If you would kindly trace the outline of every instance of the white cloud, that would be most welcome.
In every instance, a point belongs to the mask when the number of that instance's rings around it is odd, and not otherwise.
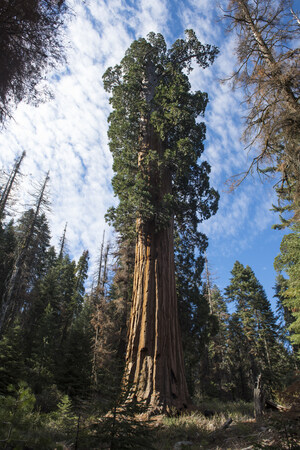
[[[77,259],[85,247],[89,249],[94,261],[100,245],[103,229],[108,228],[104,220],[104,215],[108,207],[116,201],[110,188],[112,158],[108,148],[107,129],[107,119],[110,109],[108,97],[103,88],[102,75],[108,66],[118,63],[134,37],[145,36],[149,31],[162,32],[170,42],[182,36],[184,29],[192,26],[203,43],[220,44],[221,52],[213,67],[205,70],[195,69],[191,75],[192,89],[203,89],[209,93],[210,102],[206,112],[207,140],[204,155],[212,165],[212,184],[221,191],[221,199],[219,213],[208,222],[202,224],[202,229],[217,242],[229,238],[237,241],[254,209],[253,235],[271,222],[267,213],[263,220],[259,219],[259,210],[254,206],[262,194],[263,188],[252,187],[248,182],[232,195],[222,193],[226,179],[245,168],[246,155],[239,140],[241,129],[236,117],[240,112],[240,93],[230,91],[228,87],[220,84],[219,79],[230,74],[234,59],[232,55],[234,43],[233,37],[229,35],[224,38],[220,23],[216,19],[215,2],[195,0],[188,2],[153,0],[142,0],[134,7],[132,2],[119,0],[90,0],[86,4],[74,0],[73,7],[75,15],[68,25],[66,41],[70,42],[68,52],[68,65],[50,77],[54,99],[36,108],[21,103],[6,128],[0,135],[0,161],[5,168],[11,167],[15,156],[25,150],[27,154],[22,171],[32,176],[25,177],[19,194],[21,202],[26,202],[31,179],[41,180],[50,168],[53,214],[49,217],[55,244],[60,238],[66,221],[68,224],[67,234],[70,250]],[[174,29],[170,19],[173,13],[181,24],[181,29]],[[264,207],[267,211],[269,200],[264,200]]]

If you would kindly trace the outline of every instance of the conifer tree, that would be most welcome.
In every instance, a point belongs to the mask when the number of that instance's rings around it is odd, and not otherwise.
[[[84,300],[85,288],[85,282],[88,277],[88,270],[89,254],[88,250],[84,250],[76,266],[75,277],[76,277],[74,293],[74,301],[75,305],[74,312],[74,316],[78,315],[81,308]]]
[[[217,53],[217,48],[199,43],[193,31],[189,29],[186,40],[178,39],[168,51],[163,35],[150,33],[146,39],[142,38],[133,42],[119,65],[108,69],[104,75],[104,86],[112,95],[110,101],[114,110],[110,116],[109,140],[114,160],[113,167],[115,174],[112,182],[115,193],[119,199],[119,205],[109,211],[108,217],[124,240],[136,238],[135,259],[132,304],[126,360],[125,380],[133,385],[137,398],[145,401],[154,410],[167,410],[174,407],[182,411],[190,402],[185,379],[182,347],[178,322],[174,256],[174,226],[180,227],[180,232],[190,235],[191,242],[197,247],[202,238],[197,228],[198,224],[216,211],[218,194],[209,187],[208,175],[210,168],[206,162],[199,164],[198,160],[202,152],[205,133],[205,124],[195,122],[199,114],[203,115],[207,102],[207,94],[200,92],[191,93],[188,77],[192,61],[204,68],[212,63]]]
[[[20,298],[20,292],[24,279],[23,275],[27,260],[31,257],[32,253],[30,248],[32,244],[40,220],[40,216],[43,210],[48,204],[46,188],[49,181],[49,173],[47,173],[44,181],[38,192],[34,194],[35,200],[35,208],[28,212],[29,219],[26,223],[25,230],[21,235],[22,237],[18,246],[16,255],[14,259],[14,263],[12,271],[7,281],[7,285],[2,300],[0,315],[0,335],[8,325],[15,319],[21,308],[24,299]],[[44,243],[41,244],[43,250]],[[48,243],[45,244],[47,247]]]
[[[66,222],[64,229],[63,234],[60,240],[60,247],[59,254],[59,258],[62,258],[64,256],[66,249],[66,236],[67,224]]]
[[[254,378],[257,374],[256,362],[249,350],[249,343],[243,329],[243,325],[240,317],[238,313],[233,313],[230,317],[228,325],[228,348],[227,352],[229,361],[230,385],[232,400],[242,399],[246,401],[251,401],[253,397]]]
[[[230,367],[230,360],[228,352],[229,344],[229,320],[230,316],[228,312],[226,303],[218,287],[214,285],[210,289],[210,303],[211,313],[216,321],[214,333],[210,334],[207,346],[208,348],[208,363],[209,369],[205,379],[205,375],[202,377],[207,384],[205,393],[217,398],[222,398],[226,400],[232,399],[231,393],[233,383],[232,383]]]
[[[280,337],[282,341],[283,341],[285,345],[289,346],[291,345],[290,338],[290,332],[289,328],[293,321],[293,316],[290,309],[285,305],[285,301],[284,294],[288,286],[288,281],[280,272],[276,278],[275,288],[274,286],[275,293],[274,297],[277,298],[276,309],[277,317],[280,329]]]
[[[231,282],[225,291],[227,299],[235,303],[236,310],[232,324],[234,323],[236,332],[239,336],[240,344],[244,353],[243,358],[248,360],[250,375],[250,390],[254,387],[257,377],[261,374],[265,385],[274,386],[282,381],[281,363],[283,358],[287,357],[287,353],[278,340],[278,327],[270,305],[262,286],[249,266],[244,267],[242,264],[236,261],[233,268]]]
[[[210,313],[209,303],[201,285],[201,274],[203,269],[204,263],[203,253],[207,245],[207,239],[205,235],[202,235],[201,244],[196,250],[188,235],[181,235],[177,232],[175,235],[175,261],[176,287],[178,303],[179,319],[182,337],[186,375],[189,391],[192,396],[199,387],[203,390],[205,382],[205,378],[209,377],[207,363],[207,348],[208,342],[216,330],[216,322],[214,317]]]
[[[34,210],[30,208],[27,212],[26,210],[19,219],[15,227],[15,232],[18,249],[22,248],[26,236],[33,220],[35,220],[35,224],[25,258],[22,273],[27,292],[31,291],[39,279],[45,275],[48,263],[48,251],[50,244],[50,238],[51,238],[47,216],[43,212],[34,219]]]
[[[57,362],[55,369],[55,379],[58,386],[62,391],[68,394],[71,398],[80,399],[85,399],[89,398],[92,382],[91,376],[92,370],[92,342],[93,332],[91,324],[91,308],[89,303],[85,302],[81,310],[73,320],[68,332],[63,348],[61,357]]]
[[[114,301],[119,321],[118,320],[119,328],[119,339],[117,353],[119,359],[125,360],[127,337],[127,332],[130,310],[132,294],[134,265],[135,249],[134,242],[128,241],[122,241],[120,240],[118,244],[118,249],[115,254],[117,260],[114,269],[114,274],[109,293],[109,299]]]
[[[11,221],[5,225],[0,224],[0,309],[2,301],[6,288],[6,281],[13,268],[14,258],[17,243],[15,231],[13,221]]]
[[[88,264],[88,252],[84,251],[77,264],[66,254],[63,258],[55,257],[44,275],[36,284],[31,299],[31,307],[26,316],[27,325],[24,331],[25,354],[35,393],[40,392],[55,383],[64,391],[75,395],[83,389],[78,387],[81,383],[79,373],[85,374],[85,382],[87,381],[86,370],[83,366],[87,365],[90,357],[90,328],[87,310],[83,305],[85,291],[84,282],[87,276]],[[78,352],[78,362],[75,361],[76,347]],[[75,341],[75,335],[80,340],[76,345]],[[86,358],[82,355],[86,351]],[[77,369],[72,364],[77,365]]]
[[[290,338],[293,345],[294,351],[299,357],[300,345],[300,225],[297,223],[291,227],[291,233],[287,234],[283,239],[280,248],[280,254],[275,259],[274,265],[276,270],[281,271],[285,271],[289,278],[286,281],[280,289],[280,295],[283,299],[282,303],[284,308],[287,308],[290,314],[288,321],[289,322]]]
[[[8,202],[11,197],[13,190],[13,189],[20,174],[20,167],[24,158],[26,154],[24,150],[23,152],[19,158],[18,157],[4,187],[1,191],[0,206],[0,221],[4,220],[3,219],[5,210]]]
[[[63,60],[61,34],[63,26],[63,18],[67,8],[65,0],[3,0],[0,4],[0,35],[1,43],[0,66],[0,125],[11,115],[11,111],[22,99],[35,104],[45,93],[45,89],[37,88],[37,84],[44,78],[46,69],[52,67]]]
[[[102,387],[102,383],[106,384],[106,379],[113,371],[115,380],[118,378],[117,384],[119,385],[121,380],[121,371],[124,367],[124,343],[126,340],[126,306],[127,308],[126,294],[124,288],[124,277],[120,264],[122,257],[120,248],[118,251],[117,258],[117,265],[113,279],[109,283],[110,249],[110,244],[105,245],[104,238],[104,234],[100,252],[100,256],[97,274],[97,282],[96,287],[92,290],[89,300],[91,304],[91,322],[93,329],[93,362],[92,369],[93,387],[95,391],[103,397]]]

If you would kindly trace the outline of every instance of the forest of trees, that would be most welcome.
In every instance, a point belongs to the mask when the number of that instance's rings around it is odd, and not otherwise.
[[[27,419],[30,432],[27,440],[50,449],[51,439],[58,439],[68,429],[74,439],[76,427],[95,414],[104,414],[120,403],[123,391],[132,392],[132,385],[120,387],[124,371],[133,284],[134,248],[121,238],[114,247],[103,238],[99,251],[99,259],[91,287],[86,287],[89,259],[88,250],[84,251],[76,263],[67,252],[67,225],[64,229],[57,249],[50,245],[51,235],[47,219],[49,178],[48,173],[33,194],[33,204],[15,221],[10,218],[10,212],[15,205],[23,155],[16,162],[1,187],[2,213],[0,242],[1,298],[0,395],[4,400],[0,415],[9,414],[13,417],[0,435],[4,442],[11,427],[14,431],[10,442],[16,442],[23,436]],[[249,266],[244,267],[238,260],[234,265],[230,281],[223,294],[213,282],[205,257],[195,260],[188,242],[175,235],[175,279],[188,395],[197,403],[208,398],[226,401],[251,401],[258,376],[262,377],[264,388],[270,398],[292,380],[297,363],[297,336],[291,327],[291,345],[287,328],[295,322],[281,294],[284,279],[279,276],[277,282],[277,314],[273,312],[262,286]],[[97,424],[99,429],[95,436],[88,433],[96,427],[93,421],[80,439],[90,443],[103,438],[107,424]],[[131,427],[127,416],[141,409],[140,402],[134,402],[132,410],[126,405],[126,427]],[[32,412],[33,408],[44,414],[44,419],[37,425]],[[20,410],[16,418],[12,412],[17,401]],[[44,432],[40,435],[36,430],[36,425]],[[45,427],[53,431],[48,437]],[[136,442],[132,448],[142,448]]]
[[[201,44],[192,30],[187,30],[185,39],[177,39],[169,49],[162,35],[152,33],[133,42],[118,65],[108,68],[103,77],[104,87],[110,94],[109,143],[113,158],[113,189],[120,203],[108,210],[106,218],[116,231],[115,243],[102,239],[95,273],[89,278],[89,252],[86,248],[76,262],[68,252],[68,229],[66,224],[57,247],[52,246],[48,217],[50,206],[51,177],[48,172],[31,193],[31,204],[14,219],[25,151],[16,159],[9,173],[2,172],[0,183],[0,400],[0,442],[3,448],[55,448],[56,443],[69,437],[75,448],[94,448],[100,442],[108,443],[109,448],[148,448],[142,422],[135,419],[138,412],[177,414],[189,410],[205,399],[252,402],[254,389],[260,379],[265,395],[272,399],[292,381],[298,367],[300,344],[299,148],[299,101],[296,69],[298,53],[288,49],[288,44],[299,25],[295,12],[283,31],[276,25],[287,17],[287,1],[273,7],[269,1],[231,0],[226,16],[238,33],[238,53],[240,68],[233,77],[238,85],[246,86],[248,110],[246,137],[253,143],[259,140],[261,153],[252,162],[263,172],[278,172],[280,179],[276,187],[279,203],[275,208],[281,213],[281,227],[287,227],[275,265],[278,274],[274,288],[278,308],[274,311],[262,285],[251,268],[236,261],[224,293],[214,283],[206,256],[207,237],[199,231],[199,224],[217,213],[219,195],[209,182],[210,165],[200,158],[204,149],[205,124],[197,120],[204,115],[209,96],[204,92],[191,92],[189,76],[193,63],[203,69],[214,63],[219,51],[215,46]],[[24,62],[24,79],[10,83],[7,77],[1,85],[0,121],[4,121],[12,106],[30,93],[41,76],[40,68],[33,72],[28,65],[32,58]],[[40,19],[51,35],[51,24],[56,23],[59,30],[65,2],[46,2],[36,6],[34,24]],[[50,58],[59,59],[56,27]],[[0,22],[7,15],[8,3],[0,7]],[[26,1],[24,8],[25,19],[28,5]],[[18,1],[12,5],[19,10]]]

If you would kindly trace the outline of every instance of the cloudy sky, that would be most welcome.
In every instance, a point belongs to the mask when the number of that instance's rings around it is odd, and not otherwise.
[[[184,29],[193,28],[201,42],[218,45],[221,53],[213,66],[205,71],[196,68],[191,75],[192,88],[208,92],[210,102],[206,111],[207,137],[203,156],[212,166],[211,183],[221,194],[219,210],[216,216],[201,225],[201,229],[209,237],[208,261],[216,284],[222,289],[229,283],[230,273],[235,261],[250,265],[265,288],[271,301],[275,277],[273,261],[279,250],[282,233],[271,229],[277,217],[269,210],[275,200],[271,182],[262,184],[257,175],[249,178],[233,193],[229,193],[226,181],[234,175],[244,171],[251,158],[244,150],[241,141],[243,109],[241,105],[242,92],[231,90],[229,85],[220,84],[220,79],[230,75],[234,67],[234,35],[225,33],[224,24],[220,19],[221,12],[215,0],[85,0],[69,0],[73,13],[66,30],[67,64],[48,76],[54,98],[36,108],[25,104],[19,104],[13,118],[0,133],[0,156],[2,168],[9,170],[12,166],[14,159],[25,150],[27,154],[22,167],[23,177],[22,185],[18,192],[20,207],[29,201],[27,192],[32,191],[32,180],[41,181],[50,169],[52,212],[49,217],[53,238],[53,244],[57,245],[67,221],[68,248],[73,257],[78,258],[84,249],[89,249],[92,265],[97,258],[104,228],[109,236],[109,229],[103,218],[107,208],[115,202],[110,182],[112,175],[112,159],[108,148],[107,131],[107,118],[110,111],[108,96],[103,90],[102,75],[107,67],[118,63],[133,40],[146,35],[151,31],[162,33],[170,46],[177,38],[184,38]]]

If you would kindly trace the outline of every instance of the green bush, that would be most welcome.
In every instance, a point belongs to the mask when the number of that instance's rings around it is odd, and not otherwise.
[[[9,395],[0,397],[0,447],[6,449],[21,449],[28,447],[35,449],[43,449],[47,450],[55,447],[46,428],[46,424],[44,419],[39,412],[33,410],[36,400],[31,390],[26,383],[21,382],[17,390],[13,386],[8,387]]]

